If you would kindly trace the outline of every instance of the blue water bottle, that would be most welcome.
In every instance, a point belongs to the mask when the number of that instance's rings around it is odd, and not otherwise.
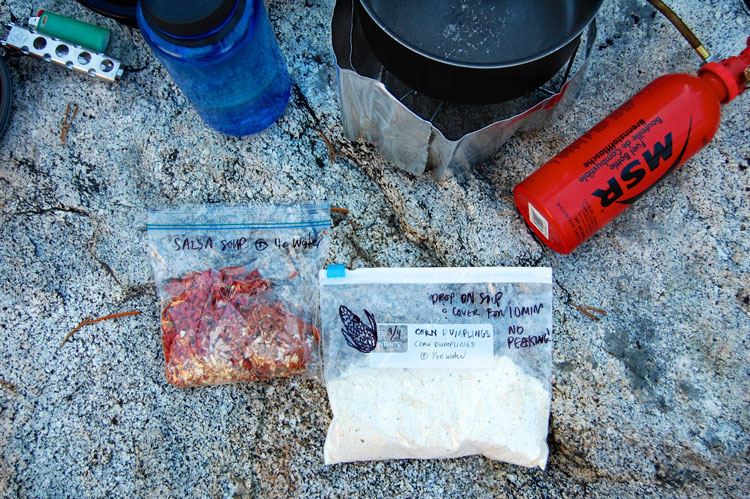
[[[230,135],[241,136],[258,132],[270,126],[285,110],[290,94],[290,82],[286,66],[275,39],[263,0],[138,0],[137,19],[142,35],[206,124],[219,131]]]

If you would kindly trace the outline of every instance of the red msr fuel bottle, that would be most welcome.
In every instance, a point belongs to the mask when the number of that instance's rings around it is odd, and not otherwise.
[[[563,254],[569,253],[640,198],[670,172],[676,169],[712,140],[719,126],[721,106],[743,92],[750,79],[750,37],[746,47],[739,56],[704,65],[696,76],[685,74],[669,74],[655,80],[514,188],[515,204],[533,231],[552,249]]]

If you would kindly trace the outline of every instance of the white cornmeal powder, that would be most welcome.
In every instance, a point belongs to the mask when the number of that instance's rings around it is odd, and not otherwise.
[[[551,395],[536,378],[527,375],[508,357],[495,357],[493,369],[351,369],[339,378],[327,380],[327,390],[333,415],[324,448],[325,464],[358,461],[413,458],[448,458],[479,454],[492,459],[529,467],[545,468],[548,454],[546,442]]]

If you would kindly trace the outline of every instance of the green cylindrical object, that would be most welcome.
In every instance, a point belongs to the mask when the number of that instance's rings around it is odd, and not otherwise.
[[[107,47],[110,40],[110,33],[107,29],[60,15],[44,11],[40,11],[35,26],[38,32],[46,34],[81,46],[102,53]]]

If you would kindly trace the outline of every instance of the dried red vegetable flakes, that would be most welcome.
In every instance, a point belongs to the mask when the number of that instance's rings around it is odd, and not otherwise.
[[[320,337],[317,328],[291,312],[275,297],[269,280],[262,278],[256,269],[249,273],[243,266],[189,273],[184,278],[167,283],[164,289],[171,298],[162,311],[162,338],[166,363],[166,375],[169,382],[177,386],[194,386],[258,380],[281,376],[290,376],[303,373],[316,354]]]

